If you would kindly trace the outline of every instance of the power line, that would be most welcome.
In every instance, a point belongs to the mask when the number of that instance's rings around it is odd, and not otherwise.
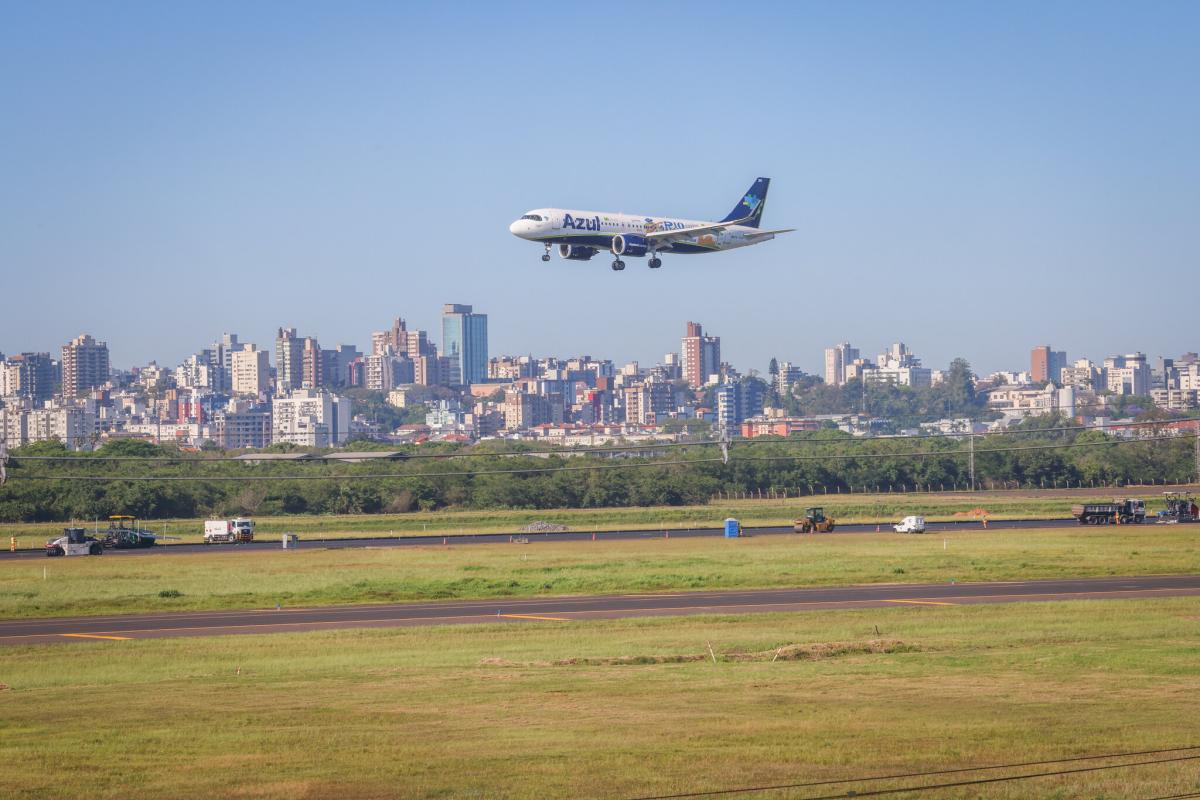
[[[677,800],[818,787],[852,783],[877,782],[1005,769],[1013,769],[1088,761],[1138,757],[1196,750],[1197,746],[1077,757],[1038,761],[909,773],[893,775],[756,786],[639,797],[631,800]],[[967,786],[1083,773],[1150,765],[1200,760],[1200,754],[1187,755],[1117,764],[1100,765],[1026,773],[1021,775],[986,777],[915,786],[838,793],[814,797],[807,800],[840,800],[848,796],[863,797],[908,793]]]

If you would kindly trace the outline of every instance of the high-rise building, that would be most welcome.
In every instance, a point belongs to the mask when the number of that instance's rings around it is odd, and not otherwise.
[[[270,380],[269,356],[267,351],[257,349],[256,345],[250,344],[244,348],[231,353],[231,389],[234,394],[257,397],[269,392]]]
[[[91,389],[102,385],[109,380],[109,352],[105,342],[99,342],[87,334],[83,334],[62,347],[62,393],[68,397],[77,397],[87,393]]]
[[[423,386],[444,386],[450,384],[450,358],[424,355],[412,360],[414,373],[412,382]]]
[[[1114,394],[1144,396],[1149,394],[1151,387],[1151,371],[1145,355],[1139,352],[1106,358],[1104,362],[1105,387]]]
[[[825,382],[830,385],[840,386],[845,384],[849,378],[846,367],[860,359],[860,353],[858,349],[853,347],[846,341],[825,350]]]
[[[324,386],[341,387],[349,384],[350,374],[350,365],[361,355],[356,346],[352,345],[339,344],[335,349],[322,349]]]
[[[306,337],[302,340],[301,357],[301,388],[319,388],[325,384],[324,368],[325,364],[319,344],[315,337]]]
[[[257,407],[244,400],[233,400],[226,407],[215,412],[212,418],[213,439],[222,449],[262,448],[271,445],[272,423],[272,412],[268,406]],[[267,351],[256,351],[266,357]]]
[[[282,395],[294,388],[300,388],[302,380],[301,376],[303,364],[303,341],[298,337],[296,328],[278,328],[275,346],[276,368],[276,393]]]
[[[1031,352],[1031,360],[1030,375],[1033,382],[1038,383],[1052,382],[1060,383],[1062,379],[1062,370],[1068,367],[1066,351],[1053,351],[1047,344],[1033,348]]]
[[[655,424],[666,418],[673,406],[673,388],[669,383],[652,381],[629,386],[624,388],[625,421],[630,423],[647,424]]]
[[[449,383],[453,385],[466,385],[486,382],[488,363],[487,315],[474,313],[471,305],[447,304],[443,306],[442,327],[442,355],[449,359]]]
[[[793,384],[806,377],[806,373],[800,368],[787,361],[779,363],[779,368],[775,378],[775,389],[780,395],[787,394]]]
[[[350,435],[351,401],[320,389],[298,389],[283,397],[275,398],[272,407],[272,437],[274,443],[287,442],[307,447],[332,447],[343,443]]]
[[[720,337],[704,336],[701,324],[689,321],[686,325],[686,333],[682,340],[682,378],[693,388],[701,388],[710,382],[711,376],[720,372]]]
[[[48,353],[37,353],[27,352],[9,357],[6,361],[0,362],[0,396],[19,396],[31,398],[35,405],[39,405],[53,396],[55,388],[54,364]]]
[[[1033,348],[1031,352],[1030,369],[1030,373],[1032,380],[1036,383],[1044,383],[1050,379],[1050,347],[1046,345],[1042,345]]]
[[[1062,375],[1062,371],[1068,367],[1067,355],[1066,351],[1055,351],[1051,350],[1049,357],[1049,373],[1048,380],[1061,385]]]

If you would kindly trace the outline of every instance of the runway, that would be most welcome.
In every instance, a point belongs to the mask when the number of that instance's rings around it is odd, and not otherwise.
[[[0,645],[97,641],[120,641],[187,636],[204,636],[459,624],[547,624],[638,617],[811,611],[895,607],[950,607],[964,605],[1093,599],[1098,600],[1200,596],[1200,575],[1177,575],[1034,581],[945,584],[897,584],[785,589],[698,592],[340,606],[12,620],[0,620]]]
[[[331,549],[373,547],[445,546],[496,543],[507,543],[515,537],[524,537],[529,543],[596,540],[632,540],[664,537],[668,535],[673,538],[718,537],[723,535],[723,529],[713,527],[691,528],[663,528],[597,531],[583,530],[548,533],[511,533],[420,536],[368,536],[349,538],[322,538],[318,535],[300,537],[299,546]],[[256,542],[234,544],[206,545],[197,543],[167,544],[141,549],[105,551],[105,557],[149,556],[159,554],[186,554],[224,552],[248,553],[281,549],[281,541],[276,537],[270,539],[260,536]],[[987,530],[1076,526],[1075,519],[989,520]],[[938,533],[986,530],[978,519],[949,522],[930,522],[926,533]],[[891,532],[892,521],[838,525],[832,535],[881,531]],[[794,534],[792,526],[746,527],[743,532],[748,536]],[[45,557],[44,549],[38,549],[0,552],[0,561]],[[830,533],[816,534],[825,537]]]

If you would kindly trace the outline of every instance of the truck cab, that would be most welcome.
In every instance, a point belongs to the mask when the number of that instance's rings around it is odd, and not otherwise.
[[[209,520],[205,522],[204,539],[204,544],[249,542],[254,540],[254,523],[252,519],[239,517],[231,520]]]

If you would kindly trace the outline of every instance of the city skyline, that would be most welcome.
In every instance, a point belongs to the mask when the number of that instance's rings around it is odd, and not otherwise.
[[[301,335],[297,328],[277,326],[273,335],[264,341],[252,340],[235,331],[226,331],[192,347],[180,360],[153,359],[132,364],[113,357],[109,345],[94,332],[83,331],[59,345],[20,351],[0,341],[0,360],[45,355],[60,365],[70,349],[84,342],[104,347],[104,368],[113,372],[143,369],[151,366],[170,371],[195,366],[202,355],[221,361],[224,371],[215,388],[228,389],[235,379],[234,357],[244,349],[246,359],[264,362],[284,388],[296,388],[306,385],[320,385],[321,356],[368,358],[378,354],[374,348],[386,342],[396,355],[411,358],[426,348],[447,361],[448,374],[435,382],[469,384],[473,381],[458,381],[454,358],[440,341],[427,339],[428,330],[407,324],[410,315],[388,319],[389,331],[376,326],[360,341],[331,341],[316,330]],[[702,372],[714,373],[724,363],[741,373],[768,378],[769,365],[745,365],[722,355],[722,335],[714,335],[699,322],[686,321],[681,339],[677,328],[673,337],[662,343],[659,355],[647,360],[614,358],[596,346],[575,352],[497,350],[490,345],[487,313],[476,312],[470,304],[446,303],[439,318],[444,338],[449,319],[479,319],[482,350],[474,352],[476,383],[489,383],[487,365],[499,359],[528,357],[537,360],[588,357],[610,362],[619,367],[637,363],[643,370],[672,363],[681,367],[683,379],[695,388],[706,382]],[[860,376],[862,369],[918,370],[917,385],[927,385],[929,373],[944,371],[951,363],[935,364],[899,336],[889,338],[876,356],[874,346],[853,346],[851,341],[827,343],[814,354],[778,353],[768,358],[835,386]],[[1073,353],[1038,344],[1014,351],[1002,367],[985,370],[976,366],[969,353],[959,353],[950,360],[964,358],[981,380],[996,374],[1025,374],[1035,383],[1043,382],[1079,361],[1099,363],[1121,360],[1134,354],[1149,362],[1171,361],[1194,351],[1190,340],[1164,353],[1148,352],[1135,346],[1100,352],[1093,348]],[[394,337],[411,336],[409,350],[392,346]],[[261,381],[256,368],[250,380]],[[909,385],[908,374],[899,383]],[[310,348],[319,352],[306,357]],[[396,380],[396,385],[415,382]],[[293,371],[302,377],[293,380]],[[339,370],[346,365],[337,360]]]
[[[722,335],[727,359],[762,370],[772,355],[817,371],[822,348],[848,339],[878,346],[899,337],[935,366],[963,354],[982,372],[1013,366],[1008,326],[1032,343],[1050,341],[1066,351],[1168,353],[1189,335],[1187,315],[1153,312],[1161,289],[1192,277],[1197,244],[1200,108],[1190,102],[1200,8],[1186,3],[1160,3],[1153,14],[1121,4],[995,6],[770,4],[711,26],[704,5],[612,8],[677,35],[649,49],[632,40],[581,41],[560,31],[593,23],[586,8],[565,7],[548,16],[473,6],[466,27],[457,9],[372,6],[346,10],[301,3],[281,7],[72,6],[19,6],[7,17],[0,66],[24,79],[0,89],[13,120],[0,161],[7,187],[0,201],[0,254],[12,303],[0,320],[0,340],[19,353],[85,330],[108,340],[116,364],[179,360],[201,340],[232,330],[263,344],[279,324],[319,333],[323,342],[366,342],[361,319],[386,319],[402,305],[417,327],[438,332],[437,310],[444,301],[472,301],[491,313],[494,352],[537,352],[549,335],[565,353],[602,349],[617,361],[657,359],[681,319],[700,319]],[[712,217],[758,174],[774,178],[765,219],[798,232],[747,251],[666,259],[653,273],[637,258],[619,275],[602,263],[542,262],[506,230],[513,216],[545,204]],[[523,89],[599,80],[626,57],[662,80],[689,115],[646,113],[610,119],[541,101]],[[470,288],[470,297],[447,297],[449,285]],[[718,110],[712,97],[737,99]],[[737,145],[752,136],[753,155]]]

